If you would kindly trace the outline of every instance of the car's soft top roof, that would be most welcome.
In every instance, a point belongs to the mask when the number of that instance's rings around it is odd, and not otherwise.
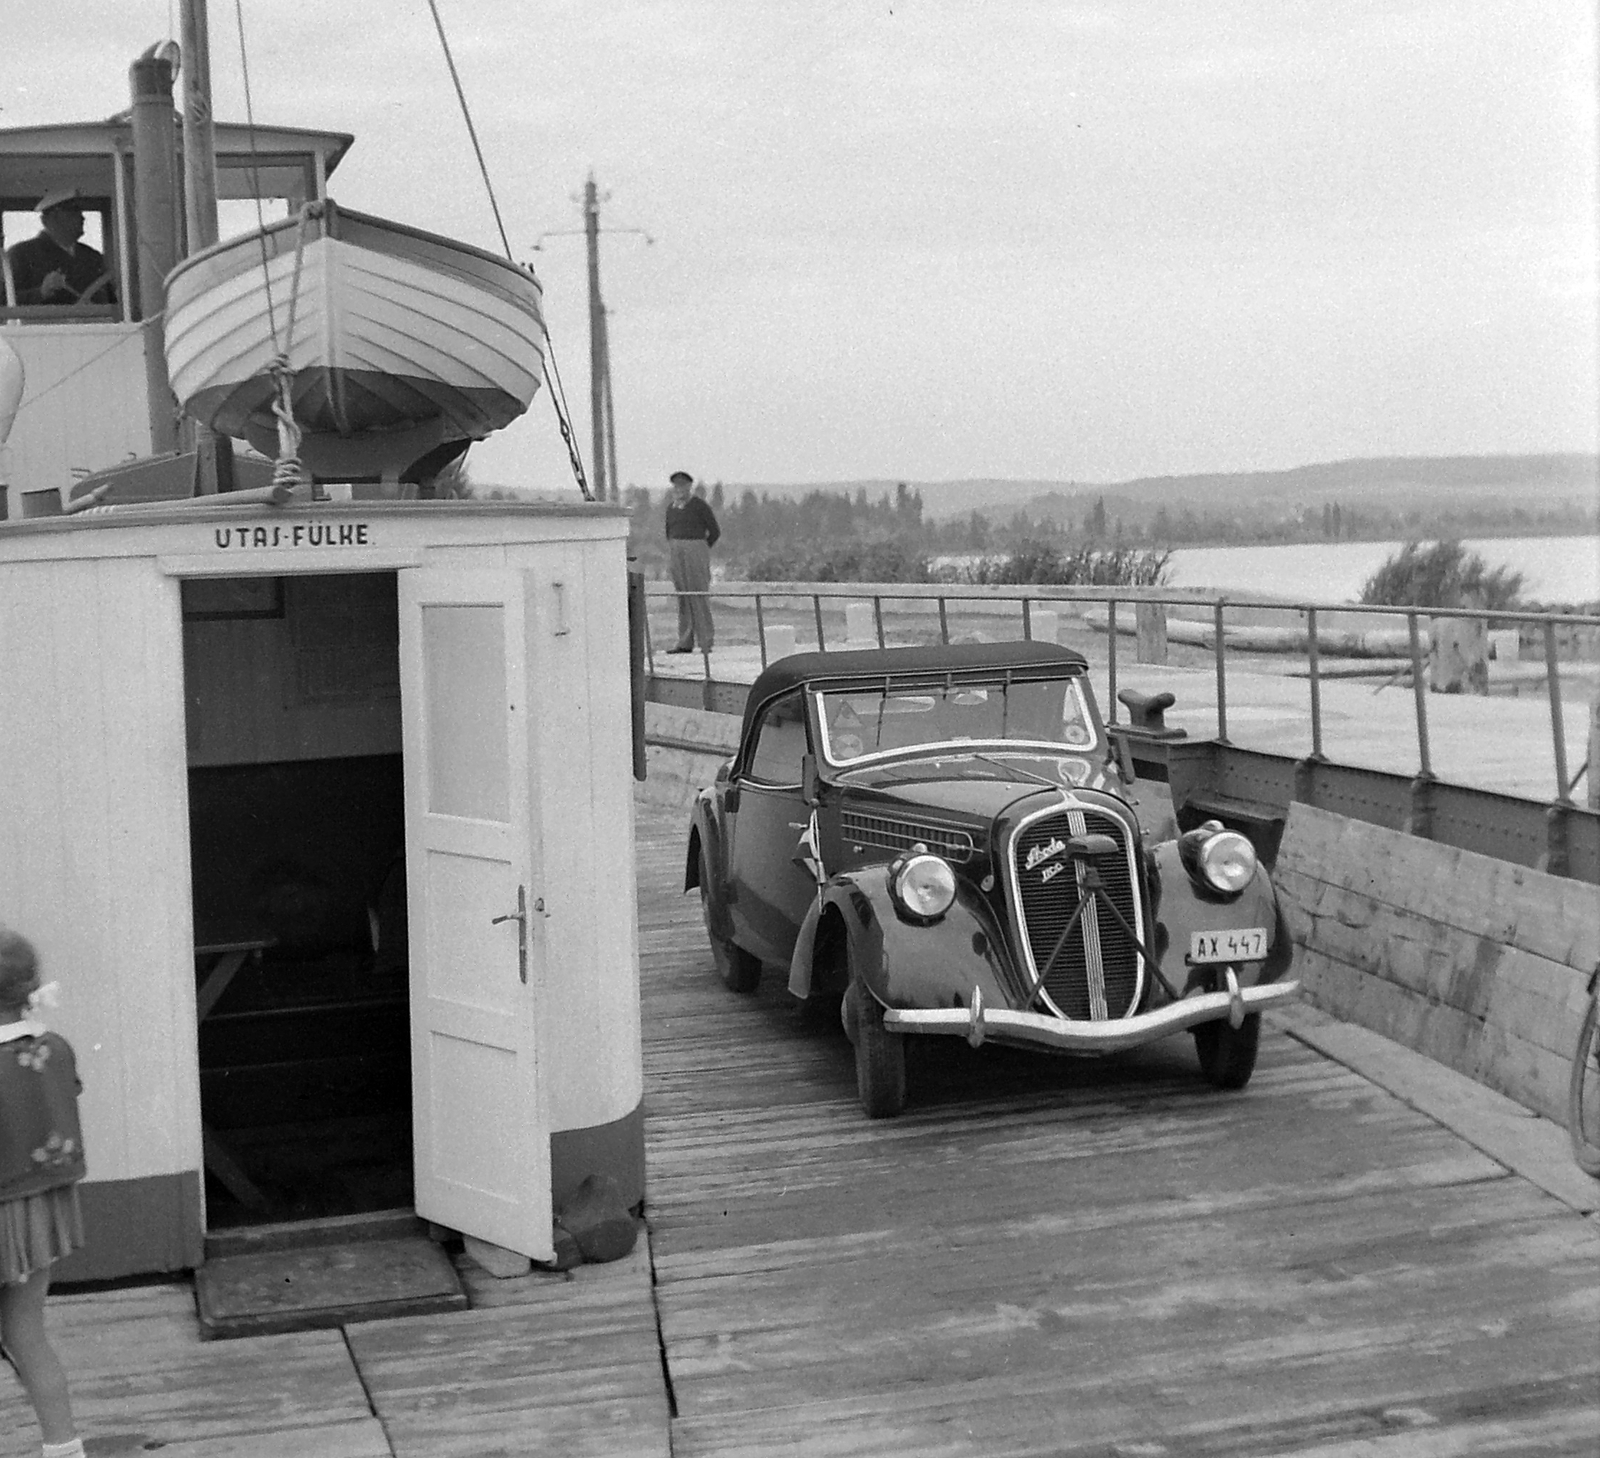
[[[848,681],[911,674],[925,675],[1050,668],[1084,670],[1088,661],[1075,650],[1040,641],[1017,640],[1007,642],[801,653],[773,661],[756,679],[745,702],[744,729],[748,730],[754,714],[770,699],[803,683],[833,680]]]

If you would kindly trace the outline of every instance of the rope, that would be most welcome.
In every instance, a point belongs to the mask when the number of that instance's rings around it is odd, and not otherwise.
[[[277,423],[278,449],[271,485],[292,488],[302,483],[303,467],[298,453],[304,435],[294,418],[292,392],[293,371],[290,358],[306,238],[310,221],[323,215],[321,202],[312,202],[301,206],[299,217],[287,321],[282,349],[276,352],[269,366],[274,388],[272,411]]]
[[[261,263],[271,335],[275,353],[279,351],[273,296],[270,278],[264,215],[262,204],[258,154],[242,7],[242,0],[235,0],[236,22],[247,117],[247,131],[250,149],[250,172],[252,189],[254,193],[258,226],[257,233],[261,256]]]
[[[517,266],[466,96],[448,41],[436,0],[427,0],[483,180],[507,261]],[[550,398],[555,409],[562,438],[567,448],[574,478],[584,500],[593,501],[594,497],[590,489],[570,421],[570,414],[555,363],[553,341],[545,328],[546,353],[544,373]]]
[[[293,415],[291,387],[293,372],[286,352],[274,357],[269,369],[275,388],[272,410],[277,422],[278,451],[274,466],[272,485],[292,488],[301,484],[303,469],[298,453],[303,434]]]

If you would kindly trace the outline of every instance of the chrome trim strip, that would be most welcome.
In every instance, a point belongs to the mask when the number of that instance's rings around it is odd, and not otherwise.
[[[1143,898],[1140,894],[1136,853],[1137,830],[1129,827],[1126,807],[1108,795],[1104,804],[1082,799],[1078,791],[1062,789],[1060,804],[1043,807],[1025,816],[1013,827],[1006,840],[1001,856],[1001,874],[1005,877],[1012,920],[1031,983],[1039,979],[1021,900],[1020,884],[1016,869],[1016,843],[1023,831],[1037,819],[1065,811],[1077,813],[1071,823],[1074,834],[1083,834],[1085,826],[1077,822],[1083,811],[1091,810],[1114,818],[1121,827],[1129,874],[1134,892],[1133,925],[1141,945],[1146,942]],[[1135,948],[1136,983],[1131,1006],[1137,1007],[1143,999],[1149,972],[1145,957]],[[1066,1018],[1041,985],[1040,996],[1059,1018]],[[1086,958],[1088,954],[1089,918],[1084,917]],[[1096,919],[1096,945],[1098,949],[1098,923]],[[1091,906],[1088,911],[1098,913],[1098,907]],[[1103,1005],[1103,980],[1100,999]]]
[[[1128,1049],[1206,1022],[1229,1019],[1236,1008],[1240,1017],[1294,999],[1300,992],[1298,980],[1237,989],[1237,1003],[1231,991],[1198,994],[1153,1011],[1103,1023],[1076,1021],[1040,1014],[991,1009],[979,1004],[970,1010],[961,1008],[915,1009],[885,1009],[884,1026],[900,1033],[961,1036],[969,1039],[998,1038],[1071,1053],[1108,1053]]]

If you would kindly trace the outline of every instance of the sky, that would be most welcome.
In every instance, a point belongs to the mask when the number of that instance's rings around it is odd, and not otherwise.
[[[585,460],[589,453],[587,278],[578,197],[591,171],[603,195],[602,290],[608,309],[620,480],[659,489],[672,469],[739,484],[987,478],[1111,482],[1152,475],[1270,469],[1363,456],[1595,451],[1597,442],[1597,63],[1593,0],[536,0],[438,0],[514,254],[540,273],[553,349]],[[329,192],[344,204],[499,250],[499,237],[426,0],[240,0],[255,119],[355,133]],[[0,128],[105,116],[128,105],[127,64],[178,28],[173,0],[56,0],[8,14],[0,60]],[[525,418],[472,452],[473,478],[558,490],[571,480],[551,403],[542,389]],[[215,114],[245,119],[238,18],[233,0],[210,0]]]

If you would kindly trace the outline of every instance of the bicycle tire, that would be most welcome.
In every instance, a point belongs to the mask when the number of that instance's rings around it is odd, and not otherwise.
[[[1568,1095],[1568,1130],[1574,1157],[1579,1166],[1589,1175],[1600,1178],[1600,997],[1592,993],[1574,1052]]]

